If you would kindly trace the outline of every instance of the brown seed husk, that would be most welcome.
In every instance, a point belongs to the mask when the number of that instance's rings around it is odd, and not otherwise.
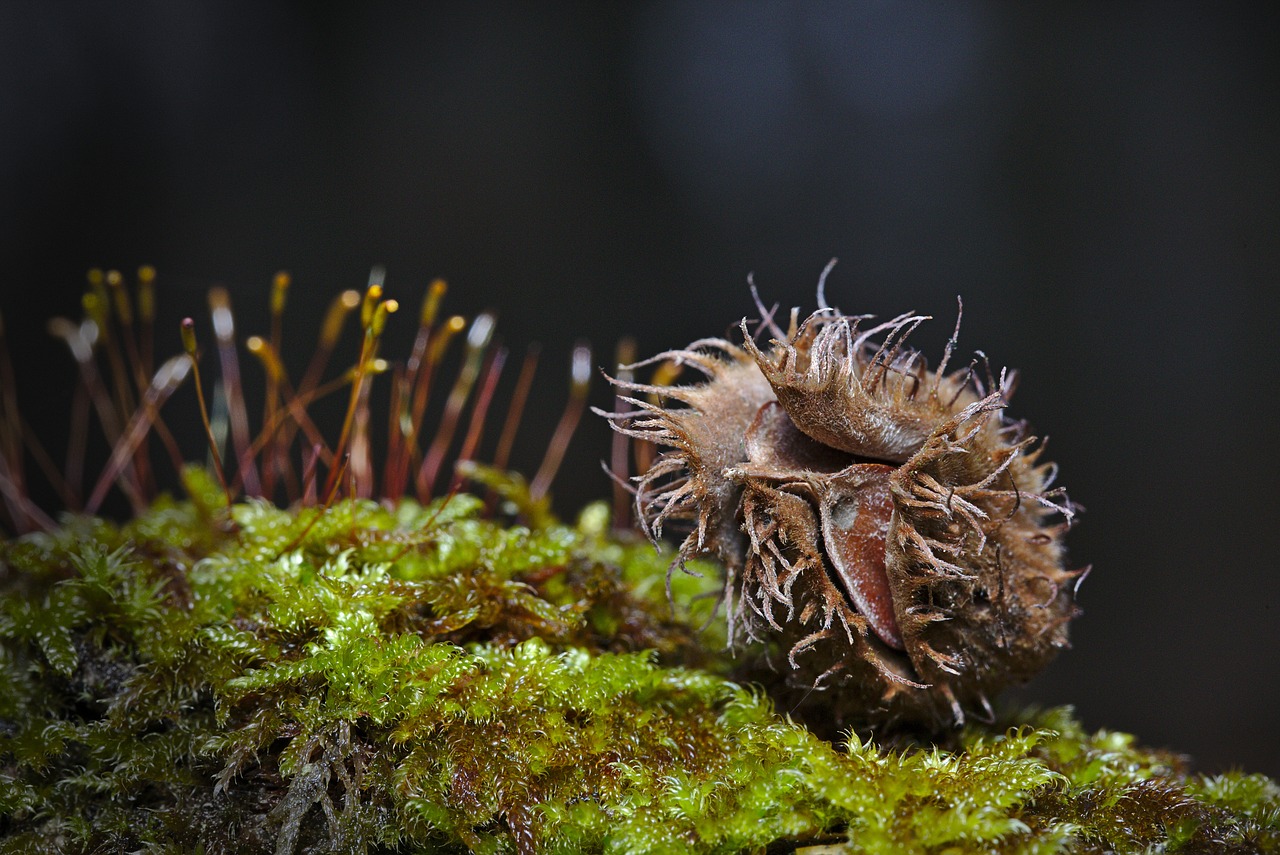
[[[1051,487],[1056,468],[1042,461],[1024,424],[1005,417],[1013,374],[980,380],[972,368],[946,372],[955,337],[934,372],[905,340],[924,318],[909,314],[863,330],[865,319],[823,308],[787,334],[768,324],[776,339],[762,350],[743,321],[743,345],[711,338],[648,360],[642,365],[668,360],[694,367],[706,377],[702,383],[669,387],[615,381],[636,411],[608,414],[615,429],[666,449],[637,481],[637,514],[655,542],[669,522],[682,521],[691,528],[680,545],[678,563],[699,555],[715,555],[726,567],[725,599],[732,643],[763,642],[786,651],[781,667],[793,685],[831,690],[831,707],[842,721],[876,724],[904,720],[940,725],[963,722],[966,713],[988,712],[995,692],[1036,675],[1067,642],[1067,622],[1078,613],[1072,598],[1079,572],[1065,569],[1061,539],[1076,511],[1062,491]]]

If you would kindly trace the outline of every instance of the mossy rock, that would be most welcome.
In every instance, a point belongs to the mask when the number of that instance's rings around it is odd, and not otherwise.
[[[163,501],[123,527],[92,518],[66,518],[56,531],[11,540],[0,551],[0,852],[932,852],[1280,852],[1280,787],[1264,777],[1236,773],[1210,778],[1188,774],[1177,757],[1141,749],[1124,733],[1086,733],[1065,708],[1036,713],[960,734],[948,749],[904,742],[889,750],[853,733],[834,745],[774,709],[762,687],[733,683],[736,665],[710,617],[718,584],[715,567],[664,582],[670,557],[608,530],[607,511],[592,505],[572,527],[525,506],[526,527],[494,519],[495,500],[460,494],[423,506],[405,499],[393,509],[359,499],[288,511],[257,501],[226,509],[220,491],[200,471],[191,471],[186,502]]]

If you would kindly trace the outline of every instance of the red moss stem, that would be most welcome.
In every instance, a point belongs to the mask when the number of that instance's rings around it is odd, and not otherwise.
[[[262,489],[264,496],[274,497],[277,477],[289,478],[286,470],[292,471],[287,459],[287,450],[280,445],[276,428],[269,427],[268,439],[263,451]],[[270,305],[270,346],[275,354],[281,353],[283,311],[285,307],[290,278],[284,271],[277,273],[273,280]],[[280,402],[280,385],[284,370],[281,364],[278,372],[268,372],[264,403],[264,423],[268,425],[277,424],[275,417]]]
[[[536,344],[531,344],[527,349],[506,416],[494,458],[493,465],[495,469],[505,471],[508,466],[511,452],[536,371],[541,348]]]
[[[86,513],[93,514],[97,512],[113,481],[117,480],[142,441],[154,424],[160,408],[178,387],[195,364],[195,360],[175,356],[163,365],[146,391],[122,438],[116,445],[85,507]],[[135,513],[140,514],[146,510],[146,501],[140,501]],[[228,506],[231,496],[228,492]]]
[[[228,509],[232,506],[233,500],[209,419],[198,363],[198,355],[193,318],[187,317],[181,323],[181,330],[184,348],[191,365],[197,399],[203,425],[216,474],[225,494]]]
[[[316,348],[300,383],[297,388],[297,395],[304,397],[317,387],[339,339],[346,319],[360,304],[361,298],[360,291],[348,290],[343,292],[332,301],[324,319]]]
[[[367,328],[357,363],[349,397],[349,402],[338,441],[334,453],[345,460],[347,456],[349,437],[366,370],[367,355],[371,348],[372,330]],[[326,495],[330,494],[338,485],[339,468],[331,468],[325,486]]]
[[[421,461],[421,452],[418,442],[435,373],[450,343],[466,326],[465,319],[460,316],[453,316],[438,327],[430,330],[430,339],[425,356],[415,369],[412,381],[412,403],[408,419],[409,426],[396,474],[396,481],[402,493],[407,488],[410,470]]]
[[[455,434],[459,418],[479,374],[485,352],[491,340],[495,317],[489,313],[482,313],[475,318],[468,333],[464,363],[449,394],[437,431],[419,470],[416,485],[419,499],[425,502],[431,494],[447,453]]]
[[[231,438],[237,462],[237,480],[243,485],[244,495],[254,497],[264,495],[254,456],[250,451],[250,426],[244,397],[239,363],[235,345],[235,326],[230,297],[225,288],[215,287],[209,291],[208,298],[215,335],[223,386],[226,398]]]
[[[561,464],[569,443],[585,408],[591,373],[591,347],[584,342],[575,346],[572,357],[570,398],[550,442],[538,471],[530,486],[530,496],[535,500],[545,496]]]
[[[114,403],[98,369],[94,356],[94,346],[99,340],[101,326],[91,318],[78,326],[65,318],[53,318],[48,325],[49,332],[66,343],[78,368],[82,388],[92,402],[105,439],[112,447],[120,439],[121,427]],[[86,305],[92,317],[95,301],[86,299]],[[85,450],[82,444],[78,452],[82,464]],[[78,487],[82,482],[77,478],[73,483]]]
[[[480,440],[489,407],[508,354],[507,348],[499,347],[489,357],[482,374],[482,379],[463,444],[456,458],[455,464],[473,459]],[[460,488],[463,480],[461,476],[455,474],[450,486],[451,492]]]
[[[35,431],[24,419],[20,419],[21,431],[24,445],[52,487],[69,509],[79,510],[78,498],[39,439]]]

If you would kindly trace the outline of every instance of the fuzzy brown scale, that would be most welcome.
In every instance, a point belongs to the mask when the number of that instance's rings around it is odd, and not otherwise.
[[[781,643],[793,685],[838,689],[840,716],[874,723],[903,719],[935,724],[960,723],[967,712],[989,712],[994,693],[1036,675],[1067,642],[1067,622],[1078,613],[1072,595],[1081,571],[1066,570],[1061,539],[1076,512],[1024,427],[1003,414],[1014,383],[1009,371],[983,381],[969,368],[947,373],[954,334],[936,370],[904,342],[924,318],[908,314],[863,330],[865,319],[823,308],[785,333],[767,319],[761,324],[777,337],[762,349],[743,320],[743,343],[709,338],[636,365],[670,360],[694,367],[706,377],[702,383],[669,387],[614,380],[634,411],[608,414],[616,431],[666,448],[636,483],[636,512],[655,543],[670,520],[693,525],[679,548],[677,564],[699,555],[715,555],[726,567],[725,598],[731,639]]]

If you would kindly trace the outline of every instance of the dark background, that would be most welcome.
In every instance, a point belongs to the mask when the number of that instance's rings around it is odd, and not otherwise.
[[[423,287],[436,275],[451,281],[448,309],[469,314],[492,305],[516,354],[535,338],[544,345],[543,380],[518,459],[534,466],[564,398],[570,349],[578,336],[592,339],[604,366],[618,337],[634,333],[643,355],[724,331],[753,309],[745,281],[752,270],[765,298],[811,310],[818,273],[831,256],[841,258],[826,293],[847,312],[937,314],[916,339],[935,358],[951,327],[957,293],[966,300],[961,345],[1024,372],[1012,411],[1048,434],[1066,486],[1087,511],[1070,541],[1073,563],[1093,563],[1070,651],[1020,698],[1076,705],[1088,726],[1122,729],[1190,754],[1208,772],[1234,766],[1279,775],[1280,575],[1273,546],[1277,519],[1275,290],[1280,278],[1280,174],[1275,15],[1266,4],[809,3],[336,5],[158,1],[153,3],[0,3],[0,301],[21,372],[25,412],[51,438],[65,424],[71,360],[42,331],[49,315],[76,315],[87,267],[159,267],[163,354],[178,351],[177,319],[192,313],[211,342],[203,293],[216,282],[232,290],[242,335],[265,331],[266,287],[277,268],[294,273],[286,331],[294,363],[304,361],[322,308],[339,289],[363,286],[372,264],[386,264],[388,292],[407,304],[392,328],[403,353]],[[593,418],[578,435],[556,493],[564,513],[609,490],[596,462],[607,454],[607,430]]]

